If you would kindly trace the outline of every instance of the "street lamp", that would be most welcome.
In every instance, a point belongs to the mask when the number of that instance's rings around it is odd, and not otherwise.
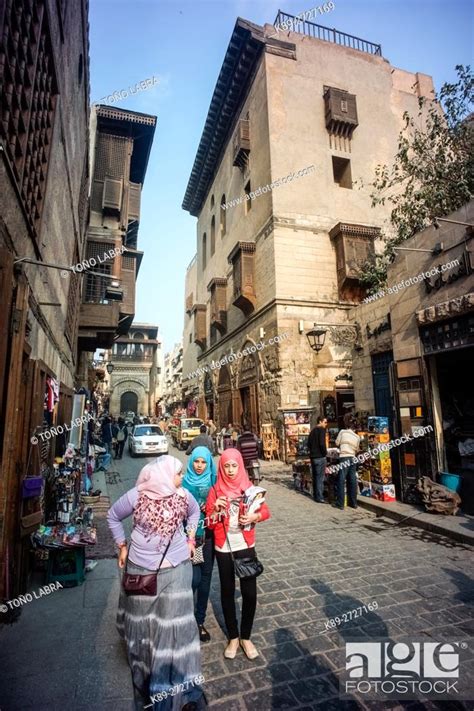
[[[311,349],[318,353],[320,352],[324,345],[326,333],[328,331],[321,329],[313,329],[306,334]]]
[[[353,325],[339,324],[313,324],[313,329],[306,333],[310,347],[318,354],[324,346],[326,334],[329,331],[332,343],[340,346],[350,346],[357,348],[360,344],[360,327],[356,321]],[[302,331],[303,321],[301,324],[301,333]]]
[[[109,375],[113,373],[114,367],[113,363],[109,362],[106,366],[106,369]]]

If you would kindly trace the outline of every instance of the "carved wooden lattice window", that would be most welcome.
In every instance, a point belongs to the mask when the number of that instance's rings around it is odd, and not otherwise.
[[[228,258],[233,268],[233,304],[243,311],[244,315],[248,315],[254,310],[256,302],[254,266],[255,251],[256,247],[254,242],[238,242],[230,254]]]
[[[115,258],[107,259],[107,262],[100,264],[99,259],[103,262],[105,254],[114,248],[112,244],[100,242],[88,241],[87,246],[87,261],[93,258],[97,261],[97,265],[92,267],[92,271],[108,275],[112,274]],[[105,294],[107,287],[110,283],[110,279],[88,273],[86,276],[84,302],[89,303],[106,303]]]
[[[65,325],[65,336],[73,352],[75,351],[75,341],[77,330],[77,321],[79,313],[78,303],[80,295],[79,291],[80,285],[80,273],[71,273],[71,278],[68,295],[66,320]]]
[[[31,228],[37,233],[42,212],[58,88],[55,72],[49,24],[44,0],[10,0],[6,4],[0,57],[1,113],[1,131]]]
[[[84,229],[87,222],[89,204],[88,195],[88,160],[86,155],[81,181],[81,185],[78,208],[80,231],[81,241],[84,234]]]

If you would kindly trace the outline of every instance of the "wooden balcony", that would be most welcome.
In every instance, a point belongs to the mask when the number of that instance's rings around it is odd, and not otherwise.
[[[108,349],[112,347],[119,323],[120,313],[120,302],[111,302],[109,303],[82,303],[80,308],[79,323],[79,335],[80,345],[83,350],[94,350],[98,348],[103,348]]]
[[[193,306],[194,324],[194,342],[202,349],[206,349],[206,316],[207,308],[205,304],[196,304]]]
[[[222,334],[226,333],[227,327],[227,301],[226,297],[227,287],[227,278],[213,278],[207,287],[211,294],[211,328],[214,327]]]
[[[186,298],[185,305],[185,309],[186,313],[190,314],[192,312],[193,302],[193,293],[191,292]]]
[[[232,303],[247,316],[255,310],[256,301],[254,267],[255,252],[256,246],[254,242],[238,242],[230,254],[228,258],[233,267],[233,299]]]
[[[247,165],[248,155],[250,152],[250,138],[249,119],[240,119],[237,125],[236,132],[234,136],[233,149],[233,165],[243,168]]]
[[[340,300],[348,301],[359,301],[365,297],[366,289],[360,282],[360,274],[366,264],[375,254],[374,241],[380,237],[380,228],[376,227],[346,223],[337,223],[329,233],[336,250],[336,265]]]

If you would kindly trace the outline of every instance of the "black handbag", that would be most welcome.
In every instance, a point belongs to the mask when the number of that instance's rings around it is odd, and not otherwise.
[[[262,574],[264,570],[263,564],[258,560],[256,556],[252,558],[248,557],[244,558],[235,558],[232,551],[225,526],[225,522],[223,524],[230,553],[233,561],[235,574],[240,579],[248,579],[255,578]]]
[[[222,522],[227,542],[234,566],[235,575],[240,579],[249,579],[254,577],[256,578],[264,572],[263,564],[258,560],[256,556],[252,558],[235,558],[231,549],[230,543],[226,529],[225,522]],[[217,498],[217,491],[213,485],[213,488],[215,492]]]

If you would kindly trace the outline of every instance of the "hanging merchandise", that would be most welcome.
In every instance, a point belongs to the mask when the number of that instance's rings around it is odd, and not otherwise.
[[[39,453],[37,446],[30,446],[26,469],[26,476],[21,483],[21,501],[20,530],[22,536],[31,533],[41,523],[43,516],[43,488],[44,480],[43,471],[46,465],[42,465],[38,458]]]

